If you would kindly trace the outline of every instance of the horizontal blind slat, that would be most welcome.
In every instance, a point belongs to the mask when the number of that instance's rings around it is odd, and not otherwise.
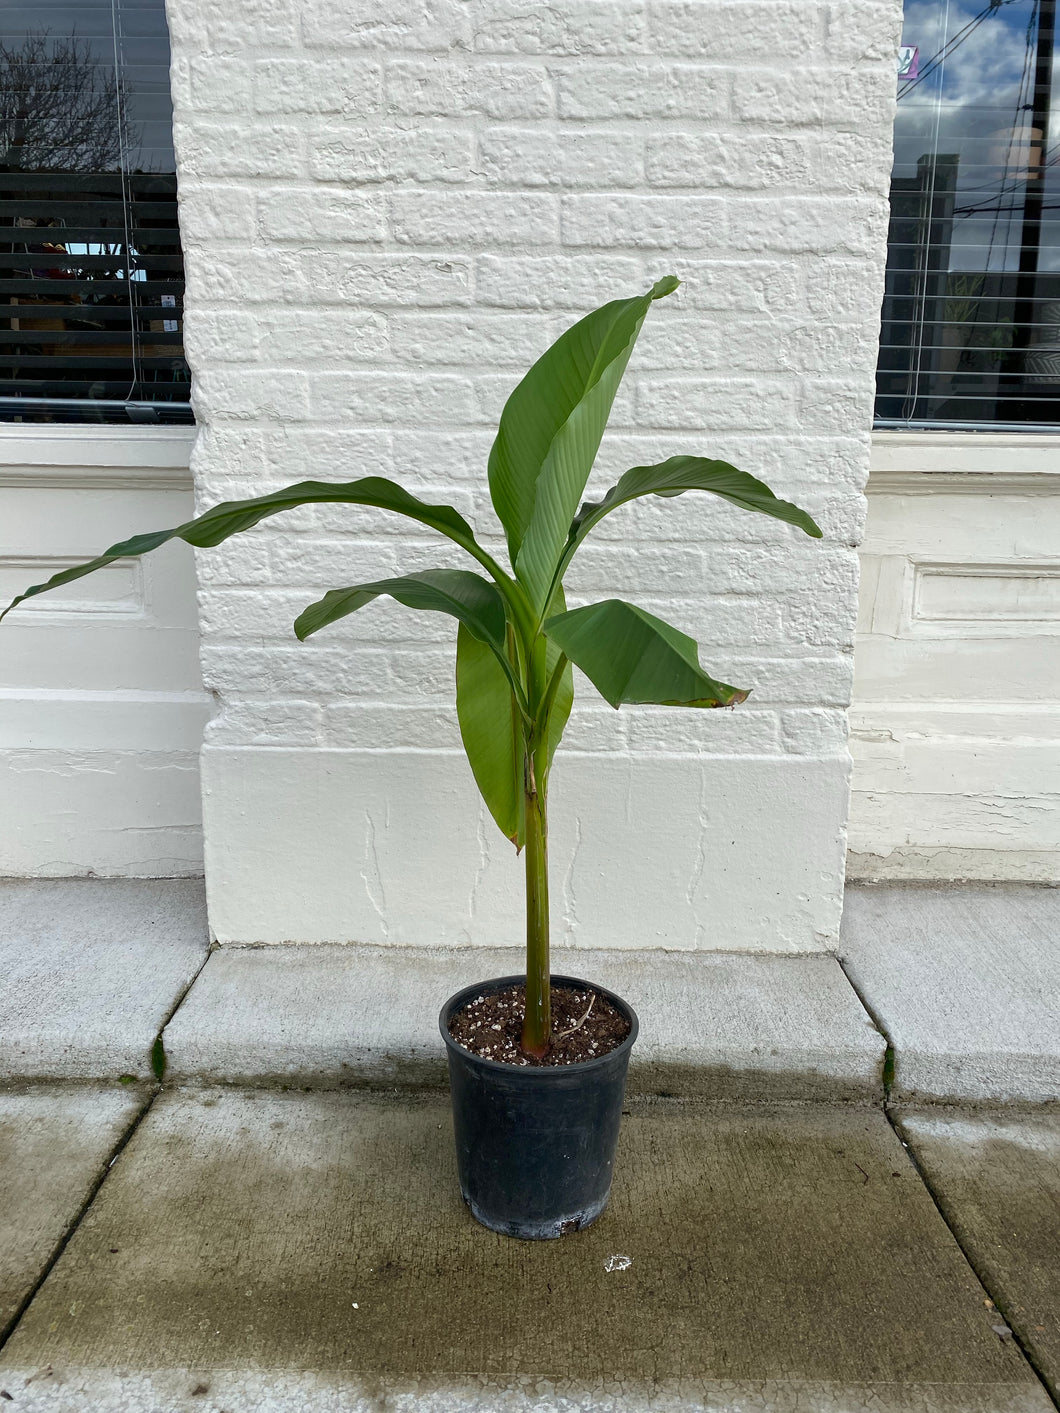
[[[70,278],[66,279],[41,279],[33,280],[33,292],[52,294],[87,293],[97,294],[102,297],[115,294],[125,295],[129,282]],[[133,282],[136,293],[167,295],[182,298],[184,289],[183,280],[154,280],[149,279]],[[0,295],[25,293],[25,281],[0,278]]]
[[[174,357],[138,354],[130,353],[124,357],[96,355],[84,356],[64,354],[62,358],[62,368],[81,372],[90,367],[98,367],[105,370],[111,370],[121,367],[132,367],[134,362],[144,369],[173,369]],[[42,355],[0,354],[0,368],[50,369],[55,367],[56,358]]]
[[[0,224],[0,255],[9,252],[5,248],[39,244],[46,240],[60,244],[78,243],[114,245],[124,244],[126,237],[125,227],[116,223],[111,225],[94,225],[70,226],[65,224],[42,227],[6,227]],[[175,228],[142,226],[133,224],[128,233],[135,238],[134,247],[143,245],[180,246],[179,232]]]
[[[0,328],[8,326],[12,319],[32,317],[38,319],[64,319],[73,326],[88,323],[92,325],[126,321],[129,317],[129,304],[127,299],[120,306],[109,306],[102,304],[84,304],[73,307],[69,304],[25,303],[13,305],[5,304],[0,295]],[[173,307],[156,304],[135,302],[134,307],[137,318],[160,320],[181,319],[183,314],[182,302],[178,301]]]
[[[70,347],[71,354],[76,354],[79,347],[112,347],[131,346],[134,338],[145,344],[174,346],[178,353],[182,351],[182,335],[178,332],[142,330],[132,334],[126,331],[115,332],[100,330],[86,330],[8,329],[0,328],[0,347],[53,345]],[[69,363],[70,358],[64,354],[64,361]]]

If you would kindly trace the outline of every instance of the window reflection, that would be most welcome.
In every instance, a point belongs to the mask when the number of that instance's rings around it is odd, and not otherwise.
[[[182,353],[183,267],[178,233],[169,80],[169,48],[163,0],[39,0],[34,4],[6,4],[0,19],[0,416],[6,420],[190,421],[188,370]]]
[[[907,0],[900,55],[889,247],[878,381],[877,416],[881,425],[1050,425],[1060,421],[1060,144],[1049,133],[1056,62],[1055,0],[996,0],[983,6],[958,0]]]

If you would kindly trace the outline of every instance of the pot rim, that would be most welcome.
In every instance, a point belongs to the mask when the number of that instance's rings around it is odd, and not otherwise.
[[[613,1062],[632,1047],[639,1033],[638,1017],[631,1005],[616,993],[597,983],[563,974],[550,973],[550,985],[569,985],[597,992],[619,1008],[630,1020],[630,1032],[620,1045],[600,1056],[566,1065],[517,1065],[476,1055],[458,1042],[448,1031],[448,1020],[461,1004],[477,996],[525,983],[527,974],[522,973],[478,982],[462,988],[445,1002],[439,1015],[439,1029],[446,1046],[464,1059],[500,1073],[539,1076],[546,1082],[589,1072]]]

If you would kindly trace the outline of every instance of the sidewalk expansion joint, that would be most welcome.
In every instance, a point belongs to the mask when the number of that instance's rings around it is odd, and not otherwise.
[[[167,1062],[164,1046],[164,1032],[181,1007],[214,953],[220,949],[217,942],[212,941],[201,963],[177,997],[168,1013],[163,1020],[152,1046],[150,1054],[152,1074],[160,1085],[164,1079]]]
[[[911,1135],[907,1142],[900,1119],[887,1105],[884,1112],[896,1136],[901,1143],[921,1182],[971,1270],[986,1293],[999,1319],[995,1331],[1000,1339],[1011,1338],[1040,1383],[1054,1407],[1060,1411],[1060,1399],[1033,1354],[1020,1328],[1020,1319],[1009,1312],[1006,1303],[992,1286],[987,1272],[982,1269],[960,1232],[959,1224],[937,1192],[927,1172],[918,1159]]]
[[[948,1209],[947,1205],[937,1192],[925,1168],[920,1162],[915,1150],[913,1136],[905,1137],[900,1117],[887,1107],[885,1111],[888,1121],[902,1145],[921,1182],[971,1270],[988,1296],[1000,1322],[995,1329],[1000,1339],[1011,1338],[1034,1373],[1055,1408],[1060,1410],[1060,1395],[1053,1388],[1032,1352],[1021,1330],[1019,1318],[1010,1312],[1006,1303],[991,1286],[987,1272],[982,1269],[962,1236],[958,1219]]]
[[[161,1086],[153,1085],[139,1109],[135,1112],[113,1148],[105,1159],[103,1166],[62,1236],[56,1243],[35,1281],[6,1324],[0,1326],[0,1353],[18,1326],[26,1312],[62,1255],[90,1209],[109,1174],[141,1123],[148,1113],[161,1090]]]
[[[873,1026],[885,1041],[886,1046],[881,1074],[882,1100],[885,1109],[890,1100],[895,1074],[895,1049],[887,1030],[880,1017],[855,982],[847,969],[841,956],[835,953],[835,958],[847,981]]]
[[[988,1277],[977,1262],[960,1234],[959,1225],[948,1211],[919,1160],[911,1142],[907,1140],[891,1101],[895,1077],[896,1049],[884,1023],[849,974],[841,958],[837,958],[844,974],[873,1024],[887,1042],[882,1077],[884,1092],[883,1110],[887,1120],[906,1153],[918,1177],[970,1268],[986,1293],[1003,1324],[998,1338],[1011,1337],[1039,1381],[1054,1407],[1060,1410],[1060,1398],[1051,1386],[1020,1332],[1018,1319],[1012,1318],[988,1281]]]

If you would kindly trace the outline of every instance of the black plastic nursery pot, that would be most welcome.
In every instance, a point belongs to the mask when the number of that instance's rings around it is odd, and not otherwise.
[[[569,1065],[520,1067],[478,1057],[459,1045],[449,1033],[449,1019],[472,999],[522,984],[526,977],[518,975],[483,982],[463,989],[447,1001],[440,1014],[440,1031],[447,1047],[459,1178],[462,1195],[476,1220],[496,1232],[523,1239],[554,1239],[590,1225],[607,1205],[623,1105],[629,1056],[639,1030],[636,1014],[620,997],[600,986],[567,976],[551,976],[551,985],[595,991],[612,1003],[630,1022],[630,1035],[615,1049],[599,1058]]]

